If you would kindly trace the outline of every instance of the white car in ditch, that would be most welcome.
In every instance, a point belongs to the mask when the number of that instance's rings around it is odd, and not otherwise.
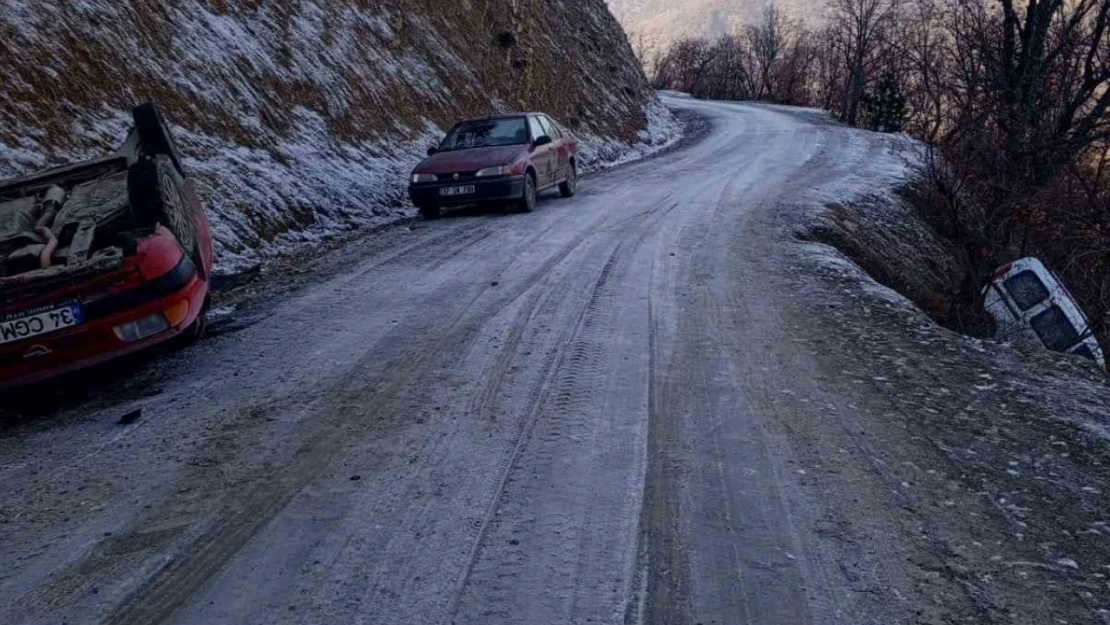
[[[1107,367],[1104,355],[1088,320],[1060,278],[1037,258],[1024,258],[1000,268],[984,291],[986,309],[997,323],[999,339],[1007,342],[1042,345],[1050,350],[1080,355],[1096,362],[1102,367]]]

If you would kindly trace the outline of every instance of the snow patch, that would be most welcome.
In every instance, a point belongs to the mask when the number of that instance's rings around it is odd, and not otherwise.
[[[682,138],[684,129],[682,123],[671,114],[670,110],[656,99],[645,108],[648,123],[647,127],[639,133],[637,141],[631,145],[618,141],[604,138],[592,133],[575,133],[580,141],[580,158],[583,164],[583,173],[603,170],[650,156],[672,146]]]
[[[808,199],[818,206],[834,203],[846,204],[854,202],[865,196],[881,196],[894,199],[894,190],[908,181],[924,163],[925,145],[907,135],[882,135],[845,127],[836,130],[838,137],[847,147],[843,152],[846,161],[856,165],[843,171],[841,176],[811,189],[808,194]],[[827,117],[828,112],[815,111]]]

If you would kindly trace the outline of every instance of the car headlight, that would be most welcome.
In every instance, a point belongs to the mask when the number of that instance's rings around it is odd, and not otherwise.
[[[412,178],[412,183],[424,183],[435,182],[439,179],[436,175],[428,174],[414,174]]]
[[[509,175],[510,171],[510,168],[506,166],[500,166],[483,169],[476,173],[476,177],[493,177]]]

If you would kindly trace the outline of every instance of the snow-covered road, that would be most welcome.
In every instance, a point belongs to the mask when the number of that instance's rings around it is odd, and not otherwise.
[[[263,318],[94,389],[43,416],[0,429],[0,622],[15,624],[527,624],[843,624],[952,622],[989,613],[984,600],[940,552],[948,517],[928,517],[901,460],[931,470],[944,497],[960,502],[958,480],[932,446],[914,447],[891,392],[865,364],[897,351],[845,353],[834,324],[867,316],[850,306],[825,313],[826,292],[809,283],[789,229],[825,195],[882,189],[900,167],[883,137],[841,129],[816,112],[671,100],[711,121],[708,136],[675,152],[586,180],[576,199],[546,198],[532,215],[469,214],[378,233],[304,271],[317,280],[270,303]],[[1053,595],[1040,584],[1029,602],[1052,614]],[[141,420],[120,426],[118,416],[142,407]]]

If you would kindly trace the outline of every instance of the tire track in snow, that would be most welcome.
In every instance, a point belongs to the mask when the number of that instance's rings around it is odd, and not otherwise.
[[[364,405],[363,396],[368,387],[365,383],[354,383],[332,391],[338,398],[315,410],[320,417],[302,439],[310,440],[295,453],[293,463],[276,472],[277,476],[256,485],[242,510],[230,518],[224,518],[190,545],[187,553],[167,563],[131,594],[129,598],[103,620],[104,625],[150,624],[161,622],[183,603],[210,577],[320,473],[320,468],[335,461],[334,454],[351,434],[337,425],[343,417]],[[376,380],[375,395],[383,398],[399,397],[404,386],[420,376],[431,360],[443,357],[437,347],[462,343],[488,320],[526,294],[592,235],[587,230],[557,254],[531,272],[515,289],[494,300],[482,310],[474,310],[482,295],[460,306],[457,314],[413,336],[433,337],[418,341],[386,341],[390,345],[401,345],[403,349],[392,355],[372,350],[354,370],[364,370],[377,360],[386,362],[379,374],[366,377]],[[487,238],[489,234],[467,230],[468,236],[451,238],[451,252],[458,254]],[[446,253],[433,250],[430,254],[416,248],[386,262],[399,262],[406,257],[417,262],[427,259],[440,264]],[[528,249],[545,231],[539,231],[518,246],[518,252]],[[384,406],[375,412],[385,415],[395,411]]]
[[[624,330],[618,321],[629,318],[626,301],[621,298],[629,270],[645,240],[678,204],[660,202],[634,220],[636,228],[612,228],[619,235],[560,351],[559,359],[533,397],[527,426],[509,463],[505,464],[480,531],[474,538],[470,562],[459,580],[453,605],[439,622],[444,625],[455,622],[577,622],[586,614],[623,613],[630,595],[635,546],[634,530],[639,514],[638,500],[615,505],[604,481],[594,481],[601,473],[628,473],[627,479],[642,480],[638,462],[629,462],[628,453],[635,455],[635,435],[630,438],[624,452],[612,450],[601,432],[613,430],[618,417],[603,410],[609,402],[616,351],[610,350],[611,341]],[[534,497],[525,496],[529,473],[540,475],[560,474],[559,502],[544,506],[533,505]],[[584,566],[596,567],[598,554],[617,558],[616,585],[611,593],[599,593]],[[633,531],[598,536],[598,527],[612,528],[624,519]],[[576,470],[558,465],[589,449],[601,455],[585,455]],[[641,419],[642,410],[618,410],[634,423]],[[466,600],[473,594],[482,598],[480,610]],[[633,500],[643,488],[633,485]],[[544,538],[559,535],[554,544]],[[631,544],[619,546],[627,537]],[[601,604],[592,601],[601,595]]]

